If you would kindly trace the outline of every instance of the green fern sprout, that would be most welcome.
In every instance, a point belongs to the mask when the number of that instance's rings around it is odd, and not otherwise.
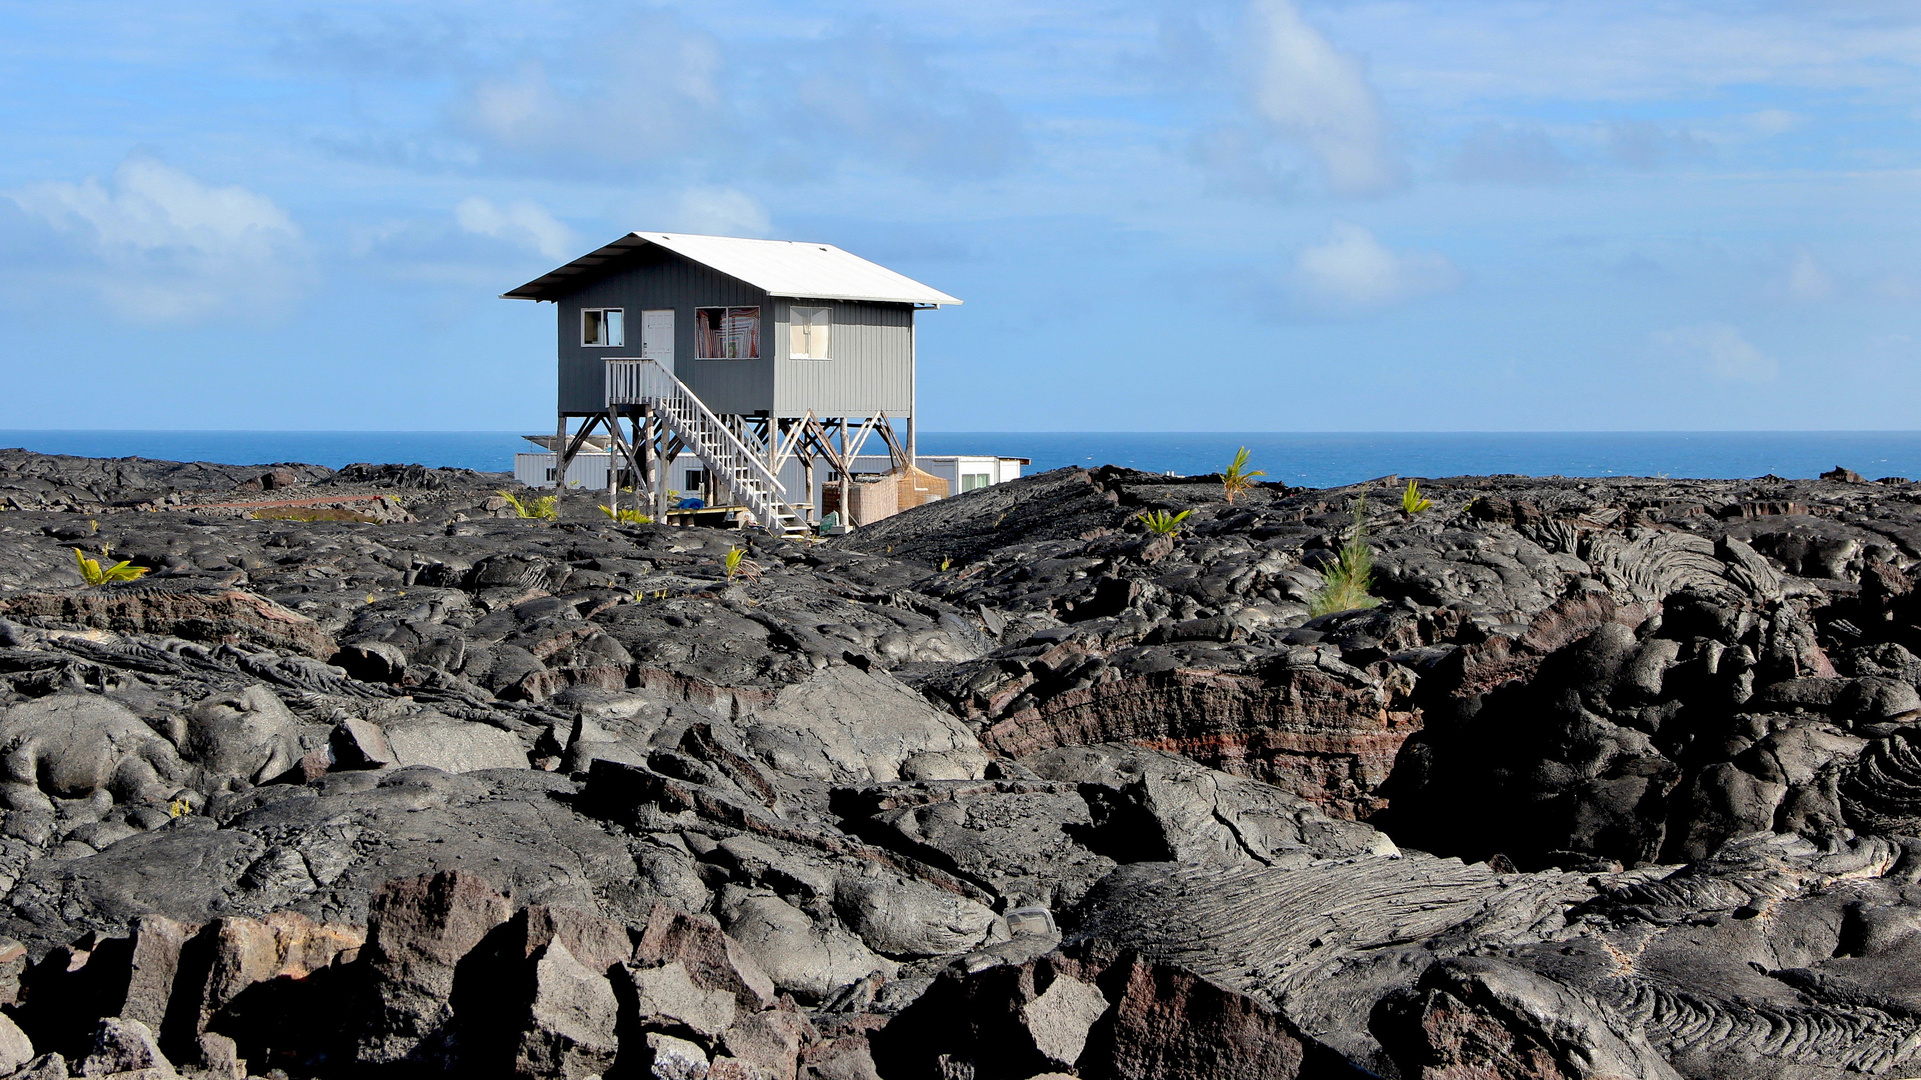
[[[175,798],[169,805],[168,809],[170,818],[177,818],[190,815],[192,811],[192,805],[189,799],[185,797]]]
[[[502,490],[495,493],[500,497],[513,509],[518,519],[553,520],[558,517],[556,495],[530,497],[524,501],[508,491]]]
[[[1191,514],[1192,510],[1186,510],[1172,516],[1165,510],[1156,510],[1151,512],[1136,515],[1137,519],[1143,523],[1148,531],[1158,536],[1171,536],[1177,534],[1183,521]]]
[[[751,580],[760,577],[760,567],[752,560],[745,558],[746,548],[736,547],[729,550],[724,557],[723,562],[727,581],[731,583],[741,576]]]
[[[1336,612],[1370,608],[1378,605],[1381,600],[1371,595],[1373,564],[1371,551],[1366,541],[1365,499],[1357,499],[1354,511],[1354,529],[1332,563],[1322,570],[1323,585],[1309,603],[1309,615],[1315,617]]]
[[[1238,495],[1253,487],[1256,478],[1266,475],[1262,470],[1247,471],[1246,466],[1250,453],[1247,447],[1243,446],[1237,452],[1228,468],[1221,473],[1221,481],[1223,486],[1225,501],[1232,505]]]
[[[96,586],[111,582],[133,581],[148,572],[149,567],[135,566],[125,560],[103,569],[97,560],[86,557],[80,549],[74,547],[73,551],[81,574],[87,586]],[[103,557],[110,557],[110,547],[103,547]]]
[[[598,509],[609,518],[617,522],[627,524],[649,524],[653,523],[653,518],[637,509],[626,509],[616,510],[601,504]]]
[[[951,557],[944,556],[940,564],[939,569],[942,572],[949,570],[951,565]]]
[[[1407,515],[1411,516],[1431,508],[1432,502],[1420,494],[1417,481],[1410,480],[1402,498],[1402,509]]]

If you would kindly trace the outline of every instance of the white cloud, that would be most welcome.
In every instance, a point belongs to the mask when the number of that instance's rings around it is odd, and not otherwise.
[[[89,265],[78,284],[98,292],[120,315],[143,321],[186,321],[224,310],[240,310],[252,315],[275,314],[296,294],[308,275],[308,253],[300,230],[284,210],[267,197],[238,186],[212,187],[150,157],[132,156],[118,166],[109,185],[91,177],[79,183],[52,181],[5,193],[22,208],[73,239]]]
[[[1779,364],[1748,341],[1735,326],[1719,322],[1709,322],[1674,330],[1656,332],[1653,337],[1657,346],[1696,365],[1715,377],[1728,381],[1760,383],[1774,379],[1779,373]]]
[[[1789,298],[1798,301],[1818,301],[1833,295],[1836,287],[1832,278],[1807,251],[1798,253],[1787,274],[1783,289]]]
[[[675,230],[695,233],[765,238],[771,231],[771,223],[764,207],[750,196],[732,188],[694,188],[681,192],[670,226]]]
[[[730,146],[741,125],[722,95],[723,50],[711,36],[687,29],[671,14],[645,13],[608,24],[596,22],[592,34],[564,41],[565,53],[547,60],[527,58],[509,73],[499,72],[468,85],[452,112],[458,123],[476,138],[488,156],[517,171],[560,171],[577,179],[583,172],[625,170],[637,165],[659,166],[693,151]]]
[[[1357,225],[1336,223],[1327,242],[1302,250],[1296,258],[1294,280],[1304,299],[1349,310],[1375,309],[1421,296],[1449,291],[1460,286],[1463,275],[1452,262],[1438,252],[1394,251],[1381,244],[1371,232]]]
[[[504,206],[477,196],[464,199],[455,209],[456,221],[464,231],[520,244],[550,259],[568,259],[580,253],[573,231],[533,201],[523,199]]]
[[[1319,158],[1334,192],[1351,195],[1379,194],[1401,185],[1405,166],[1390,149],[1388,127],[1377,98],[1356,58],[1338,50],[1323,34],[1304,20],[1292,0],[1251,0],[1249,38],[1254,54],[1252,101],[1256,114],[1279,133],[1306,146]]]

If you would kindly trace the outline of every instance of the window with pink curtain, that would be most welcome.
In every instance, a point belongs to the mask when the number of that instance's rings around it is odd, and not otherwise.
[[[699,359],[758,359],[760,340],[760,309],[755,307],[696,308],[696,331]]]

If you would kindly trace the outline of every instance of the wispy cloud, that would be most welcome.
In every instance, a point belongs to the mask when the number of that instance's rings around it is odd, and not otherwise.
[[[1783,290],[1789,299],[1805,302],[1824,300],[1836,293],[1836,284],[1833,278],[1809,252],[1801,251],[1796,255],[1785,276]]]
[[[1305,20],[1293,0],[1252,0],[1249,9],[1248,42],[1254,56],[1250,99],[1256,116],[1270,129],[1305,146],[1318,158],[1333,192],[1346,195],[1378,195],[1399,187],[1405,179],[1405,164],[1390,147],[1389,128],[1378,99],[1357,58],[1336,48],[1324,34]]]
[[[935,61],[935,49],[908,41],[896,31],[872,25],[784,50],[791,60],[773,73],[783,102],[773,142],[785,150],[780,167],[815,172],[855,149],[865,157],[913,173],[972,177],[998,174],[1027,150],[1020,120],[993,91],[974,85]]]
[[[1422,296],[1451,291],[1459,286],[1464,278],[1458,267],[1440,253],[1414,250],[1396,251],[1384,246],[1367,228],[1343,223],[1335,225],[1327,242],[1303,249],[1296,258],[1293,279],[1301,302],[1327,311],[1350,312],[1373,310]]]
[[[773,230],[766,209],[749,195],[731,188],[693,188],[681,192],[667,227],[679,231],[705,234],[753,237],[767,237]]]
[[[1665,352],[1682,359],[1715,378],[1731,382],[1762,383],[1774,380],[1779,373],[1779,363],[1748,341],[1736,327],[1722,322],[1707,322],[1702,324],[1654,333],[1654,343]]]
[[[476,195],[463,200],[455,209],[456,222],[466,232],[503,240],[523,246],[551,259],[564,259],[579,254],[574,232],[537,203],[524,199],[503,206]]]
[[[307,278],[309,252],[301,231],[288,214],[270,198],[239,186],[212,186],[149,156],[126,158],[107,184],[92,176],[80,182],[48,181],[6,193],[25,212],[41,218],[69,239],[90,266],[79,284],[97,291],[118,314],[141,321],[191,321],[219,312],[241,312],[254,317],[278,313],[300,290]]]

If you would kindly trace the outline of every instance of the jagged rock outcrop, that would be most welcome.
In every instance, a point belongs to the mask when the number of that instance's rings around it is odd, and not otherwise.
[[[0,546],[0,933],[0,1054],[50,1078],[148,1055],[150,1069],[224,1076],[406,1072],[538,1076],[1376,1076],[1897,1077],[1913,1071],[1921,894],[1921,658],[1921,488],[1902,482],[1424,480],[1432,510],[1395,513],[1387,484],[1317,492],[1264,484],[1228,505],[1211,479],[1069,469],[941,501],[820,545],[706,530],[619,526],[573,495],[553,523],[509,519],[496,477],[397,465],[325,470],[79,462],[1,455]],[[1364,496],[1381,605],[1310,618],[1309,606]],[[151,568],[139,584],[84,588],[71,548]],[[395,509],[374,523],[293,512],[371,499]],[[1138,513],[1192,510],[1175,535],[1152,535]],[[729,579],[722,560],[739,546],[757,570]]]

